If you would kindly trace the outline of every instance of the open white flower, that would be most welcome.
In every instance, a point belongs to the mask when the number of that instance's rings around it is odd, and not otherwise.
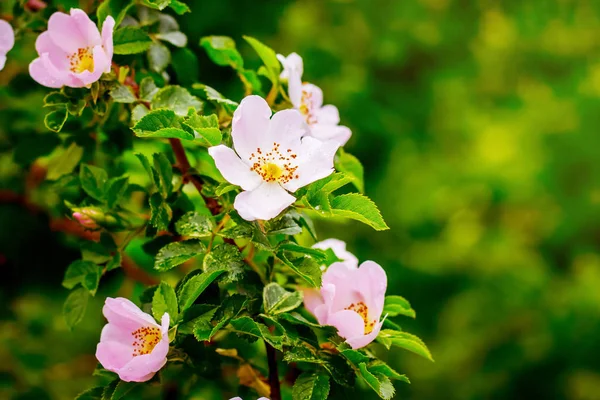
[[[349,128],[339,125],[340,119],[337,107],[330,105],[323,105],[323,93],[321,89],[315,85],[308,83],[302,83],[303,65],[303,60],[297,53],[292,53],[286,57],[279,55],[277,57],[283,66],[283,70],[280,76],[281,80],[287,80],[288,84],[288,92],[290,100],[295,108],[301,112],[310,128],[310,135],[320,140],[335,140],[343,146],[348,141],[351,136],[351,132]]]
[[[323,142],[309,136],[303,136],[307,133],[305,121],[297,110],[285,110],[275,113],[271,119],[272,112],[266,101],[258,96],[249,96],[243,99],[233,115],[232,134],[234,150],[224,145],[210,147],[209,151],[223,177],[230,183],[241,186],[244,191],[235,198],[234,207],[245,221],[268,220],[275,217],[296,200],[290,193],[306,185],[329,175],[333,172],[333,158],[340,144],[333,140]]]

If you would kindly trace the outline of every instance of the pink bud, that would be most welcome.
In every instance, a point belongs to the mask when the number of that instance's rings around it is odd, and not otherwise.
[[[100,363],[105,369],[117,373],[120,379],[127,382],[143,382],[149,380],[166,364],[169,347],[168,335],[170,316],[166,313],[162,316],[161,325],[157,324],[153,317],[141,311],[134,303],[124,298],[107,298],[102,312],[109,322],[103,328],[100,341],[97,346],[96,357]]]
[[[87,215],[81,212],[75,212],[74,211],[73,216],[83,227],[90,229],[98,229],[99,227],[95,221]]]
[[[28,0],[25,6],[30,10],[33,11],[38,11],[47,7],[47,5],[44,1],[40,0]]]
[[[70,15],[60,12],[55,12],[50,18],[48,24],[48,30],[39,35],[36,41],[36,49],[39,56],[29,65],[29,72],[33,79],[42,85],[53,88],[59,88],[63,86],[76,87],[88,87],[93,83],[99,80],[102,74],[110,71],[113,52],[113,30],[115,23],[114,19],[110,16],[106,18],[103,24],[101,33],[85,12],[79,9],[71,9]]]

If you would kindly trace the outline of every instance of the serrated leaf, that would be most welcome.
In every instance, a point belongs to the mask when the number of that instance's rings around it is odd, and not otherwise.
[[[47,114],[44,119],[44,123],[46,127],[50,130],[54,132],[60,132],[68,118],[68,113],[66,108],[58,108],[58,109]]]
[[[240,252],[236,246],[225,243],[215,246],[212,251],[205,256],[203,263],[203,270],[206,272],[210,272],[223,269],[227,270],[227,275],[224,279],[225,282],[233,282],[239,280],[242,276],[245,270],[243,261]]]
[[[119,382],[119,379],[115,379],[109,383],[104,389],[102,395],[102,400],[111,400],[114,392]]]
[[[150,198],[150,205],[151,213],[150,224],[155,227],[159,231],[166,230],[171,219],[172,211],[169,205],[163,198],[161,194],[157,192],[153,194]]]
[[[329,376],[317,373],[312,373],[304,372],[296,380],[292,389],[292,400],[323,400],[327,399],[330,389]]]
[[[161,89],[153,96],[151,104],[153,109],[164,108],[171,110],[176,114],[183,117],[187,116],[190,108],[197,111],[202,109],[202,104],[199,99],[189,93],[186,89],[176,85],[170,85]]]
[[[103,387],[95,387],[86,390],[75,397],[75,400],[101,400],[104,389]]]
[[[223,303],[215,313],[211,323],[201,320],[194,326],[194,335],[198,341],[205,341],[209,340],[222,328],[229,323],[230,320],[238,315],[245,306],[247,299],[246,297],[240,294],[235,294],[226,298]]]
[[[172,65],[177,77],[177,81],[182,85],[187,86],[191,85],[199,81],[199,70],[200,72],[199,62],[196,53],[188,48],[178,48],[172,54]]]
[[[156,85],[152,77],[146,77],[141,80],[139,87],[139,93],[140,99],[144,101],[149,102],[153,99],[154,95],[160,90]]]
[[[253,48],[262,60],[265,66],[269,72],[269,76],[274,85],[278,81],[281,70],[281,65],[276,56],[275,51],[261,42],[254,38],[249,36],[244,36],[244,38]]]
[[[211,60],[218,65],[223,66],[230,66],[235,69],[243,69],[243,58],[236,48],[235,42],[232,38],[225,36],[207,36],[200,39],[200,44],[206,51]]]
[[[410,304],[406,299],[401,296],[394,295],[390,295],[385,297],[385,302],[383,311],[383,315],[387,314],[392,317],[400,315],[409,316],[407,317],[415,318],[416,316],[415,312],[412,308]]]
[[[181,127],[179,118],[173,110],[167,109],[158,109],[150,112],[141,118],[132,129],[138,137],[149,137],[176,138],[190,140],[194,140],[194,134],[183,129]]]
[[[215,279],[225,272],[225,269],[221,269],[196,275],[190,278],[182,287],[179,293],[179,304],[182,312],[190,307],[194,302]]]
[[[154,269],[162,272],[167,271],[193,258],[206,251],[206,247],[200,240],[193,239],[171,243],[162,248],[158,253],[155,260]]]
[[[264,324],[256,322],[252,318],[245,316],[230,320],[230,323],[237,333],[241,333],[265,340],[268,343],[275,348],[281,351],[283,350],[284,337],[280,335],[276,335],[270,332],[269,328]]]
[[[130,7],[134,4],[133,0],[106,0],[99,5],[96,13],[97,15],[99,25],[103,23],[107,16],[112,16],[115,20],[115,26],[119,26],[126,14]]]
[[[272,282],[265,286],[263,293],[263,305],[266,313],[272,315],[284,313],[293,310],[302,304],[303,300],[302,292],[297,291],[295,292],[289,292],[275,282]]]
[[[191,11],[188,5],[178,0],[171,0],[170,6],[178,15],[182,15],[186,13]]]
[[[117,385],[114,391],[113,392],[111,400],[119,400],[123,398],[126,396],[137,387],[142,384],[138,382],[129,382],[121,381],[119,380]]]
[[[157,172],[160,183],[159,187],[161,190],[163,197],[166,198],[170,195],[173,189],[173,185],[172,181],[173,177],[173,168],[170,161],[164,153],[153,153],[153,160],[154,170]]]
[[[181,123],[191,129],[195,134],[195,139],[194,141],[205,147],[209,147],[219,145],[222,139],[222,135],[219,126],[219,121],[217,115],[213,114],[206,116],[196,114],[192,114]]]
[[[135,95],[130,87],[119,83],[110,90],[110,95],[113,100],[117,103],[132,103],[136,101]]]
[[[213,224],[211,218],[205,215],[200,214],[196,212],[188,212],[181,217],[177,222],[175,226],[176,230],[179,235],[194,238],[198,238],[211,236],[213,227]]]
[[[392,346],[396,346],[405,349],[421,356],[431,361],[434,361],[429,350],[423,341],[416,336],[405,332],[385,329],[380,332],[376,340],[384,345],[388,349]]]
[[[48,180],[55,180],[64,175],[71,173],[75,168],[77,166],[83,155],[83,148],[78,146],[74,141],[72,144],[59,155],[53,158],[49,163],[46,178]]]
[[[314,248],[310,248],[299,245],[291,241],[284,241],[279,244],[278,249],[279,250],[287,251],[302,254],[308,255],[320,261],[324,261],[327,257],[325,251],[320,249]]]
[[[139,28],[131,26],[120,28],[115,31],[113,36],[114,54],[124,55],[141,53],[147,51],[152,46],[153,42],[149,35],[143,30]]]
[[[70,264],[65,273],[62,284],[66,289],[72,289],[79,284],[80,284],[93,295],[94,295],[98,287],[101,272],[99,266],[92,262],[80,260],[77,260]]]
[[[141,104],[138,104],[132,109],[131,114],[131,121],[135,124],[140,121],[143,117],[149,113],[150,111],[145,105]]]
[[[313,287],[320,287],[322,272],[319,263],[309,257],[293,258],[290,259],[284,251],[280,251],[275,254],[283,263],[289,267]]]
[[[355,219],[368,225],[379,231],[390,229],[384,221],[379,210],[375,204],[367,197],[357,193],[351,193],[338,196],[331,200],[331,211],[334,216]]]
[[[361,376],[365,381],[382,399],[387,400],[391,399],[394,395],[395,389],[390,381],[386,376],[379,374],[374,374],[369,371],[365,363],[360,363],[358,366]]]
[[[360,161],[356,157],[349,153],[345,152],[343,148],[340,148],[337,155],[335,159],[335,169],[343,173],[351,178],[352,182],[359,192],[364,193],[364,169]]]
[[[106,198],[108,207],[111,208],[115,207],[119,202],[123,196],[127,189],[129,177],[115,177],[108,180],[107,185]]]
[[[158,321],[160,321],[164,313],[168,313],[170,318],[170,326],[174,326],[179,317],[179,313],[177,297],[173,288],[165,282],[161,282],[154,292],[152,303],[152,311],[154,318]]]
[[[399,380],[410,384],[410,381],[406,375],[400,374],[394,370],[385,363],[379,360],[374,360],[367,365],[369,371],[376,375],[380,374],[385,376],[391,379]]]
[[[167,67],[171,61],[171,54],[169,49],[165,45],[158,43],[153,43],[150,47],[148,51],[148,61],[151,69],[158,73],[162,73]]]
[[[48,107],[59,106],[61,105],[66,106],[70,101],[68,97],[64,94],[60,92],[56,91],[47,94],[44,98],[44,107]]]
[[[104,169],[94,166],[86,164],[81,164],[79,176],[82,188],[88,195],[97,200],[102,201],[104,200],[105,192],[105,188],[108,178],[106,171]]]
[[[206,99],[210,101],[218,104],[222,106],[228,113],[233,114],[238,105],[238,103],[231,100],[223,96],[223,95],[213,88],[203,84],[193,84],[192,88],[196,90],[200,90],[204,92]]]
[[[302,227],[299,225],[298,220],[300,216],[295,210],[291,210],[285,214],[281,217],[274,220],[270,220],[265,222],[265,230],[268,235],[294,235],[302,233]]]
[[[67,298],[63,306],[63,314],[67,326],[71,329],[79,323],[80,323],[85,314],[89,297],[89,292],[85,288],[81,287],[72,291]]]

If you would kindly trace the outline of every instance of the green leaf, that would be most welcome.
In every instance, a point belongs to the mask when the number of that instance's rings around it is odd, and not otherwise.
[[[360,161],[354,156],[344,151],[341,147],[338,152],[338,155],[335,160],[335,169],[343,173],[351,178],[352,182],[359,192],[364,193],[364,169]]]
[[[91,295],[94,295],[98,287],[101,271],[100,267],[93,262],[80,260],[77,260],[70,264],[66,271],[62,284],[66,289],[72,289],[79,284],[89,291]]]
[[[194,52],[187,48],[183,48],[177,49],[172,53],[172,65],[175,71],[177,77],[177,81],[182,85],[187,86],[191,85],[199,81],[199,73],[200,69],[198,59]]]
[[[176,138],[190,140],[194,140],[194,134],[180,128],[179,118],[173,110],[165,109],[160,109],[158,110],[154,110],[142,117],[135,125],[132,129],[138,137],[149,137]]]
[[[163,198],[167,198],[171,193],[173,189],[173,185],[172,181],[173,177],[173,168],[170,161],[164,153],[154,153],[153,158],[154,170],[157,172],[160,183],[159,187],[161,188],[162,192]]]
[[[186,13],[191,11],[188,5],[178,0],[171,0],[170,6],[177,14],[182,15]]]
[[[162,248],[158,253],[155,260],[154,269],[163,272],[171,269],[189,260],[206,251],[205,245],[200,241],[196,239],[191,239],[183,241],[171,243]]]
[[[391,399],[394,395],[395,389],[389,379],[385,375],[379,374],[374,374],[369,371],[365,363],[360,363],[358,367],[359,367],[360,375],[365,381],[382,399],[387,400]]]
[[[120,28],[115,31],[113,36],[114,54],[124,55],[141,53],[147,51],[153,44],[153,42],[149,35],[143,30],[139,28],[130,26],[125,26],[127,27]]]
[[[159,90],[154,96],[152,100],[152,109],[165,108],[170,109],[180,116],[187,116],[190,109],[197,111],[201,110],[202,104],[199,99],[189,93],[186,89],[176,85],[169,85]]]
[[[148,7],[159,10],[163,10],[165,8],[170,5],[172,0],[142,0],[142,3]]]
[[[59,155],[53,158],[49,163],[46,178],[48,180],[55,180],[64,175],[71,173],[75,168],[77,166],[83,155],[83,148],[78,146],[74,141],[72,144]]]
[[[125,397],[126,396],[133,390],[141,385],[141,383],[137,382],[127,382],[119,380],[117,385],[113,393],[112,392],[112,396],[111,400],[119,400]]]
[[[290,259],[283,250],[276,253],[277,258],[281,260],[284,264],[290,268],[313,287],[320,287],[322,272],[319,263],[312,259],[307,257],[295,258]]]
[[[236,317],[239,314],[246,304],[247,298],[240,294],[234,294],[234,295],[227,297],[219,308],[215,313],[211,323],[201,318],[194,326],[194,335],[198,341],[205,341],[209,340],[223,327],[228,324],[231,319]]]
[[[191,129],[195,134],[195,139],[194,141],[205,147],[209,147],[219,145],[222,139],[222,135],[219,126],[219,121],[217,115],[213,114],[206,116],[196,114],[192,114],[181,123]]]
[[[153,194],[150,198],[150,203],[151,213],[150,224],[155,227],[159,231],[166,230],[171,219],[172,211],[169,205],[163,198],[161,194],[157,192]]]
[[[135,95],[130,87],[122,84],[118,83],[115,87],[111,89],[110,94],[113,100],[117,103],[135,103],[136,99]]]
[[[272,282],[265,286],[263,293],[263,304],[266,314],[273,315],[284,313],[293,310],[302,304],[303,300],[302,292],[297,291],[295,292],[289,292],[275,282]]]
[[[67,120],[68,114],[66,108],[60,108],[47,114],[44,119],[44,123],[46,127],[50,130],[54,132],[60,132],[62,128]]]
[[[115,379],[109,383],[104,389],[102,395],[102,400],[111,400],[113,394],[119,382],[119,379]]]
[[[214,247],[212,251],[205,256],[203,263],[203,269],[206,273],[223,269],[227,270],[227,275],[224,279],[224,282],[233,282],[239,280],[242,276],[245,270],[245,266],[237,246],[225,243]]]
[[[115,20],[115,26],[119,26],[126,14],[130,7],[134,4],[133,0],[106,0],[98,6],[97,12],[97,16],[99,25],[103,23],[107,16],[112,16]]]
[[[149,113],[150,111],[145,105],[141,104],[138,104],[132,109],[131,114],[131,121],[135,124],[140,121],[143,117]]]
[[[212,219],[207,216],[194,212],[188,212],[181,217],[177,222],[175,226],[177,233],[182,236],[194,238],[198,238],[211,236],[213,227]]]
[[[238,105],[239,104],[225,97],[220,93],[213,88],[203,84],[193,84],[192,88],[196,90],[201,90],[209,101],[216,103],[224,108],[229,114],[233,114]]]
[[[86,310],[89,297],[89,292],[85,288],[81,287],[72,291],[67,298],[63,306],[63,313],[67,326],[71,329],[78,324],[82,320]]]
[[[62,93],[57,91],[55,91],[47,94],[44,98],[44,107],[48,107],[61,106],[59,105],[65,106],[70,103],[69,97]]]
[[[244,316],[231,320],[230,323],[237,332],[255,337],[264,340],[275,348],[281,351],[283,350],[283,343],[285,338],[281,335],[276,335],[270,332],[269,328],[265,325],[257,322],[248,316]]]
[[[400,296],[395,295],[385,296],[385,303],[383,311],[383,315],[387,314],[392,317],[402,315],[414,318],[416,317],[415,311],[411,307],[410,303],[404,298]]]
[[[383,362],[379,360],[374,360],[368,364],[368,370],[375,375],[383,375],[391,379],[399,380],[410,384],[410,381],[406,375],[400,374]]]
[[[115,177],[108,180],[106,194],[107,204],[109,208],[115,207],[119,202],[123,196],[127,189],[129,177]]]
[[[378,231],[390,229],[384,221],[377,206],[367,197],[357,193],[351,193],[349,194],[341,195],[334,198],[331,202],[332,210],[332,214],[336,216],[354,219],[364,223],[372,227]]]
[[[327,399],[330,390],[329,377],[323,374],[303,372],[296,380],[292,389],[292,400],[322,400]]]
[[[384,345],[388,349],[392,346],[396,346],[405,349],[421,356],[431,361],[434,361],[430,352],[426,345],[421,339],[414,335],[404,332],[385,329],[380,332],[376,340]]]
[[[154,95],[159,91],[159,89],[152,78],[148,76],[142,79],[139,86],[139,95],[140,99],[144,101],[149,102],[153,99]]]
[[[262,60],[269,73],[269,78],[275,85],[278,81],[280,72],[281,72],[281,65],[276,56],[275,51],[261,42],[254,38],[248,36],[244,36],[244,38],[253,48]]]
[[[179,292],[179,305],[182,312],[189,308],[195,301],[213,281],[223,273],[226,271],[222,269],[195,275],[184,283]]]
[[[308,255],[316,259],[320,262],[320,261],[324,261],[327,257],[326,252],[320,249],[312,248],[305,247],[291,241],[284,241],[279,244],[278,250],[290,251],[291,252]]]
[[[101,400],[104,389],[103,387],[96,387],[89,389],[81,393],[75,397],[75,400]]]
[[[187,36],[181,32],[177,31],[168,32],[156,34],[156,38],[167,42],[177,47],[185,47],[187,44]]]
[[[151,69],[158,73],[162,73],[167,67],[171,61],[171,54],[169,50],[165,45],[158,43],[152,43],[149,49],[148,54],[148,61]]]
[[[170,326],[174,326],[179,317],[177,297],[173,288],[165,282],[163,281],[158,286],[154,293],[152,301],[152,312],[155,319],[160,322],[164,313],[168,313],[170,318]]]
[[[218,65],[223,66],[230,66],[235,69],[243,69],[243,58],[236,48],[235,42],[232,38],[225,36],[207,36],[200,39],[200,44],[206,51],[211,60]]]
[[[88,195],[97,200],[102,201],[104,200],[105,192],[105,186],[108,180],[107,174],[105,170],[88,164],[81,164],[79,176],[82,188]]]
[[[270,220],[265,222],[265,230],[268,235],[294,235],[302,233],[302,228],[298,222],[300,216],[295,210],[291,210],[279,218],[274,220]]]

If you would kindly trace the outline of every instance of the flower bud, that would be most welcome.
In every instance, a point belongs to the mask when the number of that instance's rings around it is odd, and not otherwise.
[[[98,222],[104,222],[105,217],[101,210],[93,207],[86,207],[82,208],[75,208],[73,214],[73,218],[77,220],[82,226],[88,229],[95,230],[99,228]]]

